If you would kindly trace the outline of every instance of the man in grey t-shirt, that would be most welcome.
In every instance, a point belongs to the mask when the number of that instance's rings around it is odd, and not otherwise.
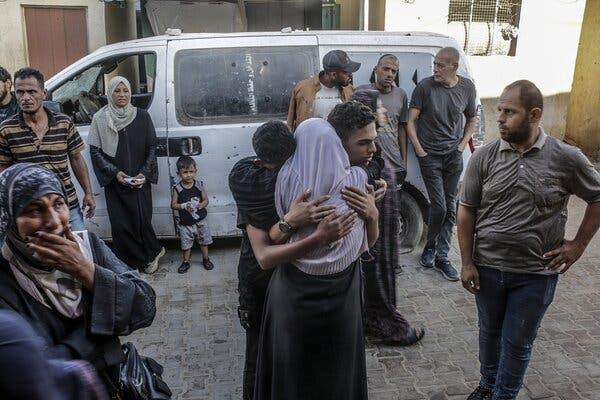
[[[462,153],[472,136],[477,122],[476,92],[473,82],[457,74],[460,56],[457,49],[450,47],[440,49],[436,56],[433,65],[434,75],[419,82],[412,95],[408,118],[407,131],[419,161],[420,168],[430,202],[427,241],[419,262],[425,267],[435,267],[447,280],[459,281],[458,273],[448,259],[451,237],[456,217],[456,193],[463,166]]]
[[[398,86],[399,59],[392,54],[384,54],[380,58],[371,75],[370,84],[362,85],[356,88],[356,90],[363,89],[377,90],[382,103],[386,111],[387,120],[391,129],[389,130],[378,132],[377,144],[386,161],[394,171],[396,175],[397,184],[401,185],[404,181],[406,174],[407,144],[406,125],[408,114],[408,101],[406,92]]]
[[[546,135],[539,125],[543,108],[543,98],[538,88],[530,81],[517,81],[506,87],[500,98],[498,122],[501,138],[477,150],[472,157],[467,168],[461,192],[458,216],[458,234],[462,260],[461,280],[464,287],[476,296],[479,321],[479,352],[481,378],[479,386],[467,399],[516,399],[531,355],[534,338],[547,308],[552,301],[559,273],[564,273],[580,256],[600,226],[600,175],[580,150]],[[583,219],[574,240],[564,239],[568,200],[573,193],[588,203]]]

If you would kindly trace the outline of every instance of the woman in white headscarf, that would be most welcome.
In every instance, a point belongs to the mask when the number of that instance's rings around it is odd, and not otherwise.
[[[367,398],[366,370],[360,294],[360,268],[358,258],[376,238],[367,237],[366,221],[357,218],[351,231],[341,239],[328,246],[316,248],[305,253],[288,264],[277,267],[272,276],[265,301],[254,400],[283,400],[326,399],[363,400]],[[342,198],[342,190],[348,187],[366,188],[367,176],[363,169],[350,166],[348,155],[334,129],[327,121],[315,118],[303,122],[295,132],[297,145],[295,154],[285,163],[278,174],[275,196],[275,203],[279,215],[286,215],[296,198],[308,188],[315,197],[326,195],[331,196],[327,203],[336,205],[336,213],[343,213],[349,210],[348,204]],[[291,238],[290,242],[299,242],[313,234],[317,227],[313,225],[298,230]],[[374,215],[378,212],[373,203]]]
[[[88,140],[93,168],[100,185],[105,188],[105,198],[111,226],[114,250],[118,257],[130,266],[152,274],[158,267],[158,262],[164,253],[164,249],[157,239],[151,223],[152,215],[152,202],[151,183],[157,184],[158,172],[155,150],[156,146],[156,135],[152,121],[146,110],[136,108],[131,103],[131,85],[125,77],[117,76],[109,81],[107,96],[108,104],[94,115],[90,129]]]

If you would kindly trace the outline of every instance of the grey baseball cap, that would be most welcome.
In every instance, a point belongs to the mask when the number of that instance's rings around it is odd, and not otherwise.
[[[339,70],[344,71],[350,73],[354,73],[360,68],[361,64],[350,59],[346,52],[342,50],[333,50],[324,55],[322,63],[325,70]]]

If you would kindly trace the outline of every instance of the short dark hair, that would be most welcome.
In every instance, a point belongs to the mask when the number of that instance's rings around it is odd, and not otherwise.
[[[40,88],[44,89],[44,77],[42,73],[38,70],[30,67],[24,67],[15,72],[14,77],[13,83],[16,83],[16,79],[26,79],[32,77],[36,79]]]
[[[377,112],[377,101],[379,98],[379,91],[374,89],[357,89],[352,95],[350,99],[351,100],[359,102],[365,105],[370,108],[372,112]]]
[[[340,138],[343,142],[349,139],[350,135],[355,131],[375,122],[376,118],[375,114],[368,106],[356,101],[348,101],[348,102],[336,105],[334,109],[329,113],[327,120],[333,127]]]
[[[519,98],[521,103],[528,113],[534,108],[540,108],[543,112],[543,96],[541,92],[537,86],[532,82],[528,80],[518,80],[505,87],[504,92],[514,89],[519,89]]]
[[[192,166],[196,167],[196,163],[194,159],[190,156],[184,155],[179,157],[176,163],[177,172],[185,168],[188,168]]]
[[[0,66],[0,81],[5,82],[9,80],[13,81],[10,74],[4,67]]]
[[[379,65],[384,59],[389,58],[393,60],[394,62],[399,63],[398,57],[393,54],[389,53],[385,53],[387,54],[383,54],[378,60],[377,65]]]
[[[286,161],[294,152],[296,148],[296,142],[293,135],[285,123],[275,120],[271,120],[259,126],[253,135],[252,140],[252,146],[258,158],[265,163],[279,165]]]

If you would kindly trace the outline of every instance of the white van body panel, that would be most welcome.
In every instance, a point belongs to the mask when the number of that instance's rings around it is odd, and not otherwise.
[[[224,53],[245,54],[244,62],[253,65],[244,49],[262,49],[275,52],[291,48],[306,53],[311,64],[303,78],[316,74],[321,68],[321,58],[332,49],[344,49],[352,59],[361,62],[362,66],[354,75],[354,87],[366,84],[379,57],[386,53],[396,54],[400,61],[400,85],[407,93],[409,100],[417,81],[432,75],[432,59],[440,48],[447,46],[460,48],[454,39],[443,35],[428,33],[316,31],[282,33],[184,34],[177,36],[161,36],[104,46],[61,71],[45,82],[50,95],[58,87],[86,69],[107,59],[123,57],[132,54],[151,53],[156,55],[155,75],[151,101],[148,110],[154,123],[159,141],[185,144],[189,137],[201,142],[201,153],[193,155],[198,167],[198,179],[203,181],[209,197],[208,220],[213,236],[236,236],[240,233],[236,226],[236,207],[228,187],[227,177],[233,165],[241,158],[252,155],[251,137],[257,127],[271,118],[252,117],[246,120],[242,117],[220,119],[214,122],[181,118],[185,113],[177,105],[179,100],[177,83],[189,77],[178,76],[176,61],[181,54],[196,54],[200,57]],[[173,212],[170,207],[171,189],[178,179],[175,164],[177,157],[159,157],[159,183],[152,186],[153,198],[153,225],[158,236],[163,238],[176,236]],[[93,173],[87,149],[84,153],[87,162],[97,205],[96,215],[88,227],[104,238],[110,238],[110,225],[103,192]],[[409,153],[407,182],[420,192],[424,200],[427,196],[414,152],[409,145]],[[459,74],[472,78],[465,55],[461,52]],[[77,124],[78,131],[86,143],[90,124]],[[464,152],[465,166],[470,156],[470,148]],[[247,107],[257,107],[250,92],[251,104]],[[79,199],[84,195],[76,183]],[[286,116],[282,114],[277,119],[285,120]]]

